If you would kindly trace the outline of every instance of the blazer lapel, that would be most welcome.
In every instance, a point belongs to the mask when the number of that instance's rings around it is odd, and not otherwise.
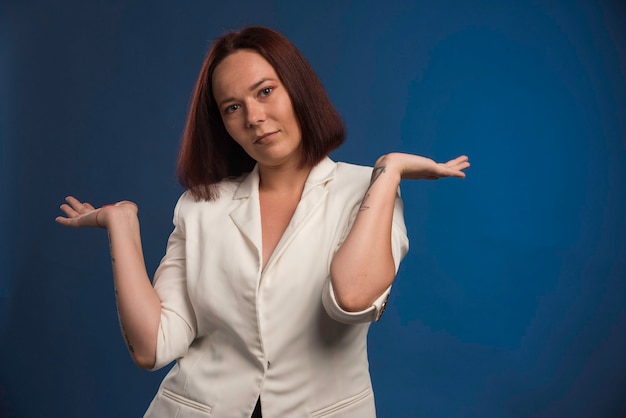
[[[331,159],[327,157],[312,169],[306,181],[301,199],[291,220],[267,263],[263,272],[267,272],[288,246],[291,241],[306,222],[309,217],[324,200],[328,192],[325,186],[334,176],[336,165]]]
[[[234,209],[229,215],[241,233],[255,248],[257,252],[259,263],[262,258],[262,237],[260,213],[260,207],[258,191],[259,179],[258,168],[256,165],[253,170],[248,174],[239,186],[234,195],[232,200],[240,200],[241,204]]]

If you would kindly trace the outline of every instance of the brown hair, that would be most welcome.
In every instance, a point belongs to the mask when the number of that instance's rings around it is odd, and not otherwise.
[[[328,153],[342,144],[345,138],[345,130],[342,120],[332,105],[320,81],[307,61],[293,44],[280,33],[265,27],[249,27],[240,31],[228,33],[221,37],[213,44],[206,57],[196,83],[183,137],[177,168],[179,182],[198,199],[212,200],[217,197],[217,183],[226,178],[238,176],[253,169],[255,162],[230,136],[225,129],[212,89],[212,76],[217,65],[236,50],[247,49],[256,52],[271,64],[289,95],[302,134],[300,167],[313,166],[323,159]]]

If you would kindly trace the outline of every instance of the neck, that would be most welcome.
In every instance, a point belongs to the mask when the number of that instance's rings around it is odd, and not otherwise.
[[[304,188],[304,185],[311,169],[310,167],[299,168],[296,164],[291,166],[272,167],[264,166],[259,166],[259,175],[260,179],[259,188],[260,192],[267,193],[267,192],[284,194],[301,193]]]

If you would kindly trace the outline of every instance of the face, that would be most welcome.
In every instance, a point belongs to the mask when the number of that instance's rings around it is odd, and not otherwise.
[[[232,138],[262,167],[278,167],[298,164],[301,156],[301,132],[289,95],[272,66],[260,55],[250,50],[240,50],[228,56],[215,68],[212,81],[213,91],[225,128]]]

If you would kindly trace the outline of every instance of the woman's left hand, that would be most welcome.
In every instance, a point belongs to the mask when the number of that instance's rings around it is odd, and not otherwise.
[[[394,170],[399,174],[401,179],[422,180],[420,179],[435,180],[446,177],[452,177],[465,178],[464,170],[470,166],[467,156],[461,156],[443,163],[438,163],[431,159],[416,155],[400,153],[391,153],[380,157],[376,163],[375,167],[385,166],[385,171],[390,170]]]

